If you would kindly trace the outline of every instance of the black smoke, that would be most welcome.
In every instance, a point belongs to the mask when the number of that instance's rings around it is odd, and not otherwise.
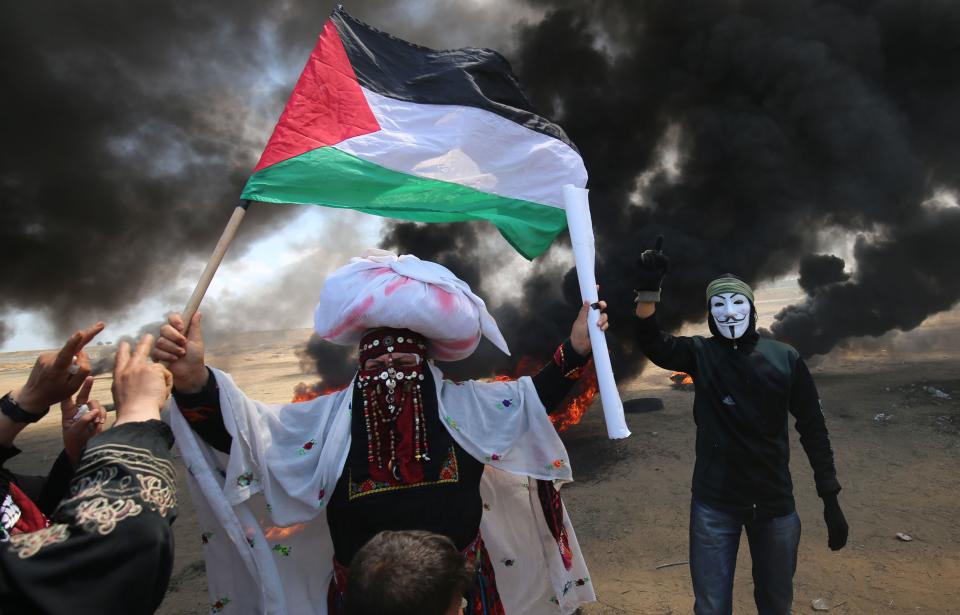
[[[62,3],[40,0],[6,5],[0,24],[0,82],[4,83],[0,103],[0,237],[4,265],[0,283],[0,316],[24,309],[44,315],[60,336],[92,321],[119,316],[139,300],[166,290],[178,310],[186,300],[193,280],[185,279],[210,253],[334,3],[293,0],[266,3],[250,0],[78,1]],[[440,45],[468,29],[493,45],[503,41],[492,25],[507,23],[497,7],[476,8],[368,0],[348,7],[362,17],[395,30],[398,34]],[[253,206],[228,257],[239,257],[251,240],[265,236],[296,208]],[[0,323],[0,343],[12,333],[9,323]]]
[[[534,2],[545,11],[544,19],[521,30],[511,61],[541,113],[561,124],[582,152],[590,175],[591,200],[598,250],[598,277],[619,334],[609,336],[621,376],[643,365],[630,340],[632,275],[637,254],[662,232],[672,264],[658,311],[667,328],[704,319],[704,286],[715,276],[730,270],[754,285],[799,270],[807,301],[778,313],[773,333],[795,344],[805,355],[826,352],[844,338],[917,327],[928,315],[951,307],[960,297],[960,259],[952,245],[960,234],[960,208],[929,202],[938,192],[960,189],[960,44],[960,5],[949,1],[676,0],[611,1],[601,2]],[[569,274],[544,266],[523,286],[523,300],[504,306],[495,314],[510,344],[544,354],[567,329],[578,304]],[[438,231],[403,223],[384,244],[443,262],[460,234],[472,235],[476,228],[451,224],[442,245],[422,240]],[[857,238],[848,274],[841,259],[823,254],[837,233]],[[483,259],[483,253],[456,251],[456,259],[472,263]]]
[[[163,284],[171,284],[191,256],[210,253],[262,145],[265,135],[244,128],[269,125],[283,102],[282,87],[263,87],[262,37],[267,34],[266,10],[259,3],[242,0],[228,5],[211,2],[96,2],[81,0],[68,3],[32,2],[7,6],[0,24],[0,76],[5,88],[0,100],[0,130],[5,144],[0,153],[0,238],[4,247],[0,310],[31,309],[43,312],[61,334],[81,324],[113,315]],[[244,230],[240,242],[266,230],[281,208],[261,208]],[[302,46],[308,50],[311,37],[303,32]]]
[[[798,284],[807,295],[814,296],[820,288],[849,280],[850,276],[845,270],[845,264],[844,260],[833,255],[822,255],[818,254],[805,256],[800,260]]]
[[[960,230],[960,210],[948,201],[960,182],[960,6],[948,0],[616,0],[573,2],[531,0],[475,9],[459,4],[368,2],[346,7],[363,19],[417,42],[435,46],[489,44],[504,49],[540,111],[564,127],[587,161],[598,250],[598,277],[619,333],[610,336],[617,368],[625,375],[642,365],[630,335],[633,266],[639,251],[662,233],[673,264],[659,312],[666,327],[704,318],[703,286],[715,275],[731,270],[754,284],[799,270],[810,295],[804,303],[779,313],[773,332],[809,354],[826,352],[844,338],[914,327],[930,314],[951,307],[960,296],[960,262],[950,244]],[[149,4],[81,1],[11,3],[0,22],[0,74],[6,87],[0,99],[0,229],[5,261],[0,310],[40,309],[62,330],[118,312],[175,278],[183,262],[208,254],[332,3],[176,1]],[[575,278],[550,258],[537,263],[517,296],[495,312],[515,356],[544,355],[567,333],[578,306]],[[424,227],[394,224],[382,243],[448,265],[483,295],[501,261],[491,257],[488,228],[465,224]],[[285,208],[256,207],[238,244],[264,234]],[[821,256],[835,251],[827,237],[856,236],[853,258],[841,266]],[[505,368],[508,362],[486,344],[464,371]],[[519,29],[503,26],[522,18],[528,23]]]

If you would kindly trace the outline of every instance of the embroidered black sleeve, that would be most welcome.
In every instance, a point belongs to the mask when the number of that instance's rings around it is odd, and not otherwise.
[[[66,495],[75,470],[66,452],[62,451],[51,468],[50,472],[44,481],[39,497],[35,500],[39,509],[46,515],[51,515],[58,504]]]
[[[219,399],[219,389],[216,378],[208,367],[208,380],[202,389],[198,392],[189,394],[180,392],[174,389],[173,395],[178,407],[193,431],[203,440],[221,452],[229,453],[232,442],[232,437],[227,431],[224,424]]]
[[[560,409],[560,405],[582,373],[583,368],[590,360],[589,356],[585,357],[578,354],[574,349],[571,342],[567,338],[555,351],[552,358],[532,379],[540,399],[549,414]]]
[[[92,439],[70,484],[68,494],[53,514],[50,527],[35,532],[13,535],[0,550],[0,600],[4,613],[154,613],[162,600],[172,571],[173,545],[170,524],[176,516],[176,473],[168,452],[174,438],[168,426],[158,421],[122,425]]]

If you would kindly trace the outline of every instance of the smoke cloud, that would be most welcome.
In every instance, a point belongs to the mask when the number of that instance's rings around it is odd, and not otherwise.
[[[47,317],[58,336],[97,319],[111,319],[144,298],[169,290],[173,284],[188,290],[174,304],[185,302],[192,280],[181,280],[209,255],[333,4],[290,0],[270,3],[243,0],[229,2],[173,0],[159,3],[75,1],[66,4],[41,1],[11,4],[0,21],[0,79],[5,85],[0,101],[0,133],[5,137],[0,157],[0,239],[4,247],[4,270],[0,282],[0,315],[26,309]],[[439,6],[423,1],[398,3],[383,1],[356,2],[351,8],[359,16],[392,28],[399,34],[441,46],[470,32],[490,45],[506,45],[510,20],[536,15],[536,8],[525,8],[508,17],[505,2]],[[296,213],[295,207],[253,206],[230,253],[232,258]],[[242,321],[268,320],[276,302]],[[0,325],[0,343],[12,333],[9,323]]]
[[[682,0],[678,1],[534,2],[545,11],[544,19],[521,30],[513,65],[541,113],[558,121],[583,153],[590,175],[591,200],[598,250],[598,278],[619,334],[610,336],[618,373],[628,376],[643,365],[630,339],[632,271],[639,252],[662,233],[672,264],[658,312],[668,328],[705,318],[703,289],[710,279],[729,270],[755,284],[799,271],[808,299],[779,313],[772,332],[796,345],[804,355],[827,352],[844,338],[917,327],[928,315],[951,307],[960,297],[960,260],[950,247],[959,230],[960,210],[954,205],[930,206],[933,195],[958,188],[960,126],[952,110],[960,103],[960,55],[954,42],[960,34],[960,7],[951,2],[764,0]],[[566,330],[578,302],[571,274],[545,267],[525,282],[523,300],[500,307],[495,313],[508,341],[543,355]],[[386,243],[426,258],[444,258],[448,248],[420,240],[438,231],[405,224]],[[832,249],[824,237],[856,236],[853,263],[821,253]],[[455,245],[476,227],[450,226],[444,246]],[[483,254],[457,252],[461,260],[482,262]]]
[[[960,186],[960,49],[960,6],[946,0],[708,0],[575,2],[533,0],[495,3],[366,2],[346,7],[361,18],[418,43],[434,46],[492,45],[506,53],[540,112],[563,126],[586,160],[598,251],[598,277],[618,334],[609,336],[618,373],[629,376],[643,365],[630,333],[634,261],[662,233],[672,264],[659,312],[667,327],[704,318],[703,288],[712,277],[730,270],[754,284],[798,271],[808,299],[779,313],[772,331],[808,355],[826,352],[847,338],[912,328],[960,299],[960,260],[950,244],[960,231],[960,212],[952,196]],[[0,158],[0,229],[6,260],[0,310],[40,309],[62,330],[120,311],[177,277],[183,262],[206,256],[216,239],[331,5],[189,2],[103,4],[81,0],[62,7],[39,2],[10,5],[0,26],[1,75],[8,86],[0,100],[0,129],[6,138]],[[494,311],[515,356],[544,357],[567,333],[580,303],[570,264],[554,254],[541,260]],[[506,261],[489,246],[499,239],[483,224],[423,225],[391,223],[381,244],[446,264],[485,297],[495,292]],[[234,253],[291,214],[284,207],[254,207]],[[465,375],[508,369],[512,362],[484,343],[474,359],[450,368]],[[855,236],[853,258],[842,262],[827,237]]]

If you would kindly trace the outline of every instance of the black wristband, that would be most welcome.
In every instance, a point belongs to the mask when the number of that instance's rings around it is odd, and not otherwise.
[[[0,411],[10,419],[17,423],[33,423],[38,421],[44,417],[49,411],[49,407],[45,408],[40,414],[28,412],[21,407],[13,398],[12,393],[8,393],[0,399]]]

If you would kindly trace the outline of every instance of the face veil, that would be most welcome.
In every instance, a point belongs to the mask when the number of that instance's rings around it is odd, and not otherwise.
[[[359,367],[356,383],[362,405],[363,421],[367,437],[367,460],[371,476],[391,477],[397,480],[412,478],[411,474],[422,474],[421,465],[431,461],[423,394],[423,385],[428,367],[425,362],[426,340],[415,332],[403,329],[382,328],[369,332],[360,341]]]

